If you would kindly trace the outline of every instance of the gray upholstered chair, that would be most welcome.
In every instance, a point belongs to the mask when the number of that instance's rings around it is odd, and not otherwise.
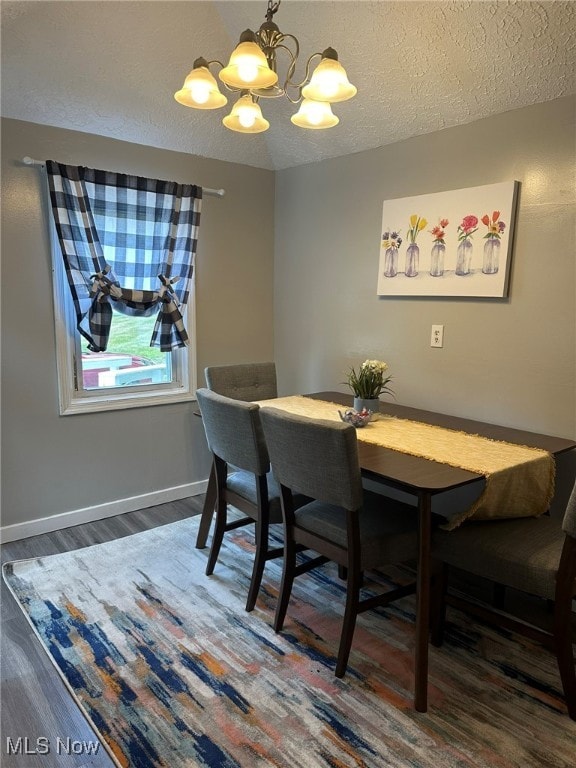
[[[275,363],[270,361],[263,363],[254,363],[211,366],[205,368],[205,376],[208,388],[221,395],[246,402],[277,397],[277,381]],[[216,501],[216,480],[213,466],[209,478],[205,501],[197,536],[196,547],[201,549],[205,547],[213,517]]]
[[[337,677],[342,677],[346,670],[358,613],[387,603],[415,591],[414,583],[391,590],[381,595],[360,599],[363,572],[379,566],[411,560],[417,558],[417,512],[413,507],[364,490],[362,486],[355,428],[340,422],[318,420],[292,415],[270,407],[263,407],[260,414],[274,475],[280,485],[285,539],[283,573],[274,626],[276,633],[282,629],[291,593],[294,578],[330,560],[344,568],[347,580],[345,611],[335,672]],[[313,499],[299,508],[295,508],[292,495],[297,491]],[[297,564],[297,553],[303,550],[312,550],[317,555],[306,562]]]
[[[277,381],[275,364],[270,362],[254,363],[228,365],[210,366],[205,368],[205,378],[209,389],[222,395],[239,400],[248,401],[271,399],[277,397]]]
[[[563,519],[549,516],[534,518],[468,523],[452,532],[436,531],[433,537],[432,551],[434,559],[443,566],[438,569],[433,589],[432,642],[439,647],[443,639],[447,601],[462,610],[470,612],[489,622],[526,635],[544,644],[555,652],[570,719],[576,720],[576,680],[573,651],[573,628],[572,601],[576,593],[576,484],[567,505]],[[553,628],[549,631],[529,624],[492,607],[476,604],[456,595],[447,596],[448,566],[452,566],[500,584],[554,602]]]
[[[225,532],[250,524],[255,524],[256,551],[246,608],[250,612],[255,605],[266,561],[282,555],[282,548],[269,549],[268,536],[270,523],[281,523],[281,513],[278,487],[269,473],[270,467],[268,454],[259,418],[259,406],[222,396],[207,389],[198,389],[197,396],[208,444],[213,456],[213,466],[216,483],[216,523],[206,570],[207,576],[212,574],[217,561]],[[228,503],[244,513],[245,517],[229,520],[228,515]]]

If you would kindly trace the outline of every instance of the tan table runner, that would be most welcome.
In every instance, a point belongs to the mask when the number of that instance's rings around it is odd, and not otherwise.
[[[376,420],[357,430],[358,440],[416,456],[436,461],[484,475],[486,479],[486,486],[483,493],[470,508],[450,519],[446,529],[452,530],[469,518],[480,519],[526,517],[535,517],[546,511],[553,495],[555,464],[553,456],[544,450],[495,440],[477,435],[381,414]],[[262,407],[274,407],[295,414],[320,419],[340,421],[338,410],[346,410],[343,405],[299,396],[292,396],[259,402]]]

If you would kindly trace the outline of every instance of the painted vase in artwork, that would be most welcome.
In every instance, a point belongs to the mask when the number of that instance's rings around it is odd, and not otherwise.
[[[472,259],[473,245],[471,239],[478,227],[478,217],[472,214],[469,214],[463,217],[462,221],[457,229],[459,243],[457,249],[457,258],[455,272],[456,275],[463,276],[470,274],[471,260]]]
[[[499,259],[501,243],[500,239],[491,237],[487,239],[484,245],[484,251],[482,272],[485,274],[494,274],[498,272],[499,268]]]
[[[410,243],[407,248],[406,254],[405,273],[406,277],[413,277],[418,275],[419,265],[419,246],[415,243]]]
[[[446,247],[444,243],[437,242],[432,247],[431,253],[430,274],[432,276],[442,276],[444,273],[444,259]]]
[[[398,247],[391,246],[386,249],[384,255],[384,277],[396,277],[398,270]]]
[[[473,247],[472,241],[465,239],[459,243],[457,250],[457,258],[455,271],[456,275],[464,276],[470,274],[470,269]]]

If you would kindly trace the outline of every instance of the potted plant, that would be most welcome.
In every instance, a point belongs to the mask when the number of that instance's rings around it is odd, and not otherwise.
[[[346,383],[352,391],[354,396],[354,409],[359,412],[364,409],[379,413],[379,395],[384,394],[395,394],[388,385],[392,377],[386,374],[388,367],[387,363],[377,360],[365,360],[360,366],[358,371],[352,366],[348,375]]]

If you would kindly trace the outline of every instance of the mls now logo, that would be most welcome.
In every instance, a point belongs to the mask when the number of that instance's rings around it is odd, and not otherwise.
[[[8,755],[45,755],[50,753],[50,740],[46,737],[39,737],[34,740],[27,737],[19,737],[14,740],[10,737],[6,737],[6,751]]]
[[[100,744],[96,741],[87,741],[75,740],[68,737],[64,739],[57,737],[56,742],[56,750],[57,754],[89,755],[93,755],[97,754]]]
[[[97,755],[100,745],[98,741],[91,741],[75,740],[69,737],[63,738],[57,737],[54,747],[51,743],[49,737],[39,737],[35,739],[31,739],[28,737],[19,737],[15,739],[8,737],[6,739],[6,753],[9,755],[48,755],[53,749],[57,754],[76,755]]]

